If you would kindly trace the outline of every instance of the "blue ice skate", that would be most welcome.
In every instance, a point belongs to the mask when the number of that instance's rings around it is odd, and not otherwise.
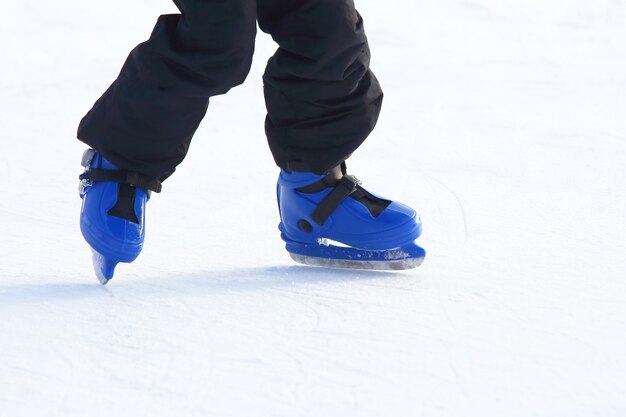
[[[415,211],[405,205],[378,197],[362,188],[357,178],[347,174],[344,163],[324,175],[309,173],[281,171],[278,181],[277,194],[281,221],[279,228],[287,250],[296,262],[315,266],[383,270],[397,270],[415,268],[423,262],[426,252],[414,242],[421,235],[421,223]]]
[[[79,194],[83,200],[80,217],[80,229],[85,239],[92,249],[94,270],[101,284],[106,284],[113,276],[116,265],[120,262],[133,262],[142,251],[145,234],[145,207],[151,190],[159,193],[161,184],[157,181],[133,172],[121,170],[92,149],[87,149],[84,154],[82,164],[86,171],[80,176]]]

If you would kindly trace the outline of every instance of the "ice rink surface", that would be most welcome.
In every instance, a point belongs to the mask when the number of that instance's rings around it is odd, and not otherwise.
[[[167,0],[53,1],[2,2],[0,96],[0,415],[13,417],[186,416],[324,417],[371,416],[416,417],[621,417],[626,415],[626,7],[623,0],[441,0],[358,0],[372,48],[372,66],[387,94],[378,128],[349,161],[349,169],[370,189],[415,207],[422,215],[427,260],[418,270],[401,273],[335,271],[293,265],[280,240],[274,188],[277,172],[264,139],[261,73],[276,45],[260,32],[254,64],[247,83],[214,100],[185,161],[149,204],[146,248],[136,264],[120,266],[109,286],[99,286],[91,270],[89,251],[78,230],[80,157],[84,146],[74,138],[78,121],[115,77],[129,50],[148,37],[157,15],[176,11]]]

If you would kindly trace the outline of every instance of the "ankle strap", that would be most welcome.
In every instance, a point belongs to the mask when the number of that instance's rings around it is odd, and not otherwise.
[[[141,188],[145,190],[153,191],[157,193],[161,193],[162,186],[161,182],[156,179],[131,171],[121,170],[90,169],[79,176],[79,180],[86,180],[94,182],[114,182]]]

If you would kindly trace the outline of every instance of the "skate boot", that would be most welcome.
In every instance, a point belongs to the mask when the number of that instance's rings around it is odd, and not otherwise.
[[[161,185],[158,181],[134,172],[120,170],[94,150],[89,149],[84,152],[82,162],[85,172],[79,176],[80,182],[79,192],[83,201],[80,216],[80,228],[84,238],[91,247],[93,255],[92,259],[96,276],[102,285],[106,284],[113,276],[116,265],[120,262],[133,262],[142,250],[145,233],[145,205],[150,196],[150,191],[160,192]]]
[[[356,177],[346,174],[345,162],[323,175],[310,173],[281,171],[278,181],[277,194],[281,220],[279,228],[287,250],[296,262],[315,266],[383,270],[395,270],[415,268],[423,262],[426,252],[414,242],[421,235],[421,223],[415,211],[405,205],[378,197],[363,189]]]

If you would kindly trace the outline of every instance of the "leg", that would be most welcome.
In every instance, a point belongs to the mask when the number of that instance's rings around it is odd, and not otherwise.
[[[260,28],[271,35],[279,45],[279,49],[269,61],[264,77],[264,85],[267,110],[266,129],[268,141],[277,165],[284,169],[294,171],[312,171],[320,174],[343,161],[364,141],[376,124],[381,107],[383,94],[377,80],[369,69],[369,51],[361,17],[356,11],[352,0],[258,0],[258,17]]]
[[[78,138],[98,151],[117,166],[163,180],[173,173],[176,167],[186,155],[191,139],[206,111],[210,96],[226,93],[230,88],[243,82],[249,71],[254,47],[256,10],[255,2],[247,0],[174,0],[182,14],[166,15],[160,17],[149,40],[136,47],[130,54],[117,79],[82,120],[78,130]]]
[[[171,175],[185,156],[191,139],[207,109],[209,97],[224,93],[244,80],[251,64],[256,28],[256,3],[249,0],[174,0],[183,14],[161,16],[149,40],[135,48],[128,58],[118,78],[98,101],[81,122],[77,137],[97,151],[89,150],[84,155],[81,194],[83,201],[80,219],[81,232],[93,251],[94,268],[101,283],[105,284],[113,277],[115,266],[120,262],[133,262],[142,251],[145,234],[145,208],[149,195],[148,190],[160,191],[160,182]]]
[[[366,138],[376,124],[382,101],[382,90],[369,68],[369,52],[361,18],[354,8],[352,0],[258,0],[260,27],[271,34],[281,47],[268,64],[264,79],[268,115],[266,124],[268,140],[277,163],[282,169],[278,180],[277,193],[281,221],[279,228],[287,250],[295,261],[308,265],[373,269],[403,269],[414,268],[422,263],[426,252],[414,242],[421,233],[421,223],[415,211],[405,205],[379,197],[363,188],[355,177],[347,174],[343,162]]]

